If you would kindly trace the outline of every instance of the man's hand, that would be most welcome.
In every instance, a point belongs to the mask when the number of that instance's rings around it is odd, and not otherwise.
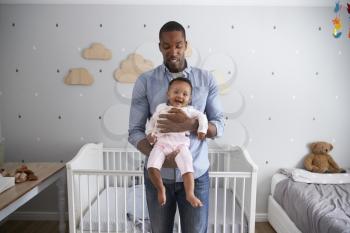
[[[180,150],[176,150],[170,153],[171,154],[166,155],[164,163],[163,162],[163,167],[168,168],[176,168],[177,166],[176,162],[175,161],[175,157],[178,155],[179,151]]]
[[[157,122],[157,126],[159,129],[161,133],[177,132],[192,131],[196,131],[198,127],[198,120],[189,118],[181,109],[173,108],[169,110],[167,114],[160,114],[159,117],[160,118]]]
[[[150,144],[150,145],[154,145],[156,143],[157,139],[157,137],[151,133],[150,132],[147,136],[147,139]]]

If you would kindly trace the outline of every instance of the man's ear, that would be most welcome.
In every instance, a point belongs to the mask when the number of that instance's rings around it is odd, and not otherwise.
[[[185,44],[185,49],[187,49],[187,48],[188,43],[186,39]]]
[[[161,50],[161,43],[159,41],[158,45],[160,52]]]

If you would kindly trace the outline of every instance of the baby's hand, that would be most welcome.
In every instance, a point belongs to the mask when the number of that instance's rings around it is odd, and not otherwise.
[[[206,134],[202,132],[198,132],[197,134],[197,138],[200,140],[204,140],[206,136]]]
[[[147,135],[147,139],[150,144],[153,145],[156,143],[157,139],[157,137],[151,133]]]

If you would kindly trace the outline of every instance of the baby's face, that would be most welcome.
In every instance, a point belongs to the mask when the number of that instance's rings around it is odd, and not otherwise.
[[[174,82],[173,82],[169,89],[167,94],[168,96],[168,100],[170,105],[174,107],[178,107],[178,108],[187,106],[191,98],[191,86],[187,83],[183,81],[176,81]]]

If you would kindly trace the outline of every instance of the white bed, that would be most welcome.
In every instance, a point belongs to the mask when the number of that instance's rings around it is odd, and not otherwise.
[[[70,233],[83,232],[147,232],[150,228],[145,197],[143,174],[143,155],[133,149],[103,148],[103,144],[87,144],[82,147],[78,153],[67,165],[69,212]],[[250,158],[247,152],[237,147],[225,146],[221,148],[210,149],[209,158],[211,165],[209,176],[211,180],[208,233],[234,233],[255,233],[255,212],[257,168]],[[174,226],[174,232],[181,232],[178,215]]]
[[[276,201],[273,197],[273,195],[277,183],[285,179],[289,178],[283,174],[277,173],[273,175],[271,182],[271,192],[268,199],[268,220],[274,229],[279,233],[301,233],[301,232],[292,221],[285,212],[282,208]]]
[[[303,169],[293,168],[295,169],[280,169],[279,173],[275,174],[272,178],[271,187],[271,191],[268,202],[268,219],[277,232],[282,233],[350,233],[350,173],[323,174],[310,172]]]

